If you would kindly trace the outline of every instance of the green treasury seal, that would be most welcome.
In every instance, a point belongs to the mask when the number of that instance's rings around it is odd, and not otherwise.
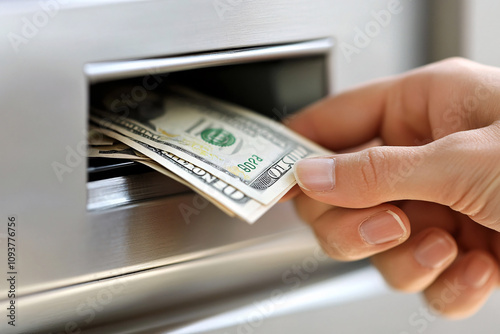
[[[217,129],[209,128],[202,131],[201,136],[203,140],[210,144],[217,145],[215,146],[225,147],[230,146],[234,144],[236,140],[233,134],[223,129]]]

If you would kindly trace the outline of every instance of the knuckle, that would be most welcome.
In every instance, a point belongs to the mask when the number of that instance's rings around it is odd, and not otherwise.
[[[360,170],[361,174],[362,187],[361,191],[365,193],[367,192],[369,193],[376,190],[379,181],[377,176],[381,175],[386,168],[385,157],[383,151],[375,149],[368,149],[364,151],[363,150],[360,156],[361,168]]]
[[[449,67],[454,69],[459,68],[468,68],[474,63],[465,58],[461,57],[450,57],[439,62],[438,64],[445,67]]]
[[[478,193],[478,195],[474,196],[470,199],[470,196],[464,196],[461,201],[454,203],[451,208],[466,214],[473,220],[487,227],[500,232],[500,208],[498,204],[500,201],[500,176],[492,182],[487,182],[485,188],[483,189],[471,191],[470,193]]]
[[[444,187],[447,189],[441,193],[443,198],[442,202],[446,204],[452,209],[468,216],[477,222],[482,223],[488,218],[485,215],[485,206],[486,202],[484,197],[484,193],[478,189],[478,184],[466,185],[456,187],[452,186]]]
[[[454,210],[466,215],[478,223],[496,230],[500,230],[500,184],[500,168],[496,163],[492,163],[490,156],[497,156],[500,152],[497,148],[491,149],[489,144],[478,143],[470,144],[473,140],[469,140],[468,146],[463,144],[453,150],[461,152],[464,156],[468,156],[468,163],[460,164],[456,164],[453,168],[448,179],[441,192],[441,197],[442,203],[447,205]]]

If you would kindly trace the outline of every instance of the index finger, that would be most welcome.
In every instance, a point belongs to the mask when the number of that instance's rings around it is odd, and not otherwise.
[[[441,138],[455,132],[485,127],[499,120],[500,116],[498,106],[500,99],[500,69],[475,63],[461,58],[453,58],[427,65],[397,76],[376,81],[348,91],[336,96],[326,98],[309,107],[289,120],[288,125],[294,130],[326,147],[335,151],[362,144],[378,136],[383,139],[386,145],[409,146],[420,145],[428,141]]]
[[[354,146],[360,145],[374,138],[379,134],[386,102],[386,98],[393,79],[383,79],[348,91],[339,95],[326,98],[315,103],[289,119],[287,124],[291,129],[323,146],[335,151]]]

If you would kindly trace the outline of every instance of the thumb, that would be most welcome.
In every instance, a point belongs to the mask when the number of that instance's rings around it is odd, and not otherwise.
[[[359,152],[307,159],[297,162],[295,166],[295,174],[298,184],[307,195],[319,201],[333,205],[352,208],[367,208],[389,201],[409,199],[440,203],[469,216],[477,222],[494,229],[500,232],[500,144],[499,127],[491,127],[456,133],[422,146],[406,147],[394,147],[386,146],[370,148]]]

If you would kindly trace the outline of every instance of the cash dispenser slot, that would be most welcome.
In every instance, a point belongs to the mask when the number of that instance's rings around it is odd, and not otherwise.
[[[173,57],[86,64],[85,70],[90,82],[90,106],[100,108],[109,108],[113,104],[118,108],[156,108],[161,102],[162,95],[166,93],[166,87],[172,84],[181,85],[214,97],[237,104],[276,120],[281,121],[298,110],[326,95],[331,90],[329,72],[332,42],[329,38],[290,44],[229,50],[204,54],[184,55]],[[128,160],[97,158],[88,158],[88,200],[87,209],[102,208],[170,195],[189,190],[172,180],[165,182],[167,178],[139,163]]]

